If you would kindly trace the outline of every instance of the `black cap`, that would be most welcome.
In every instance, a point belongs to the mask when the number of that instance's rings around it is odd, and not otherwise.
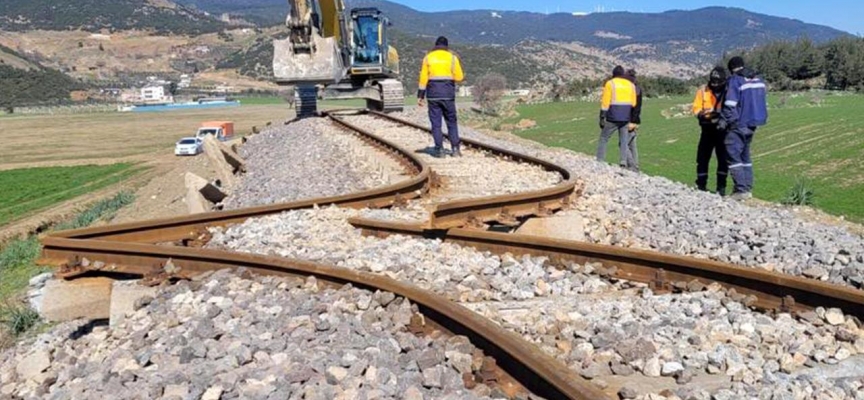
[[[619,65],[615,67],[612,72],[613,77],[621,77],[625,75],[625,68]]]
[[[745,67],[745,63],[743,58],[739,56],[736,56],[729,60],[728,67],[729,71],[733,72],[733,73],[738,70]]]
[[[709,76],[709,84],[716,86],[722,85],[722,84],[726,83],[727,77],[727,73],[725,68],[721,66],[716,66],[711,72]]]
[[[441,36],[437,38],[435,45],[437,47],[447,47],[449,46],[449,42],[447,38],[443,36]]]

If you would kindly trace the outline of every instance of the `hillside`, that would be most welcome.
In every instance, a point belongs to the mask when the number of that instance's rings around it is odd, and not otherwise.
[[[28,59],[15,51],[0,45],[0,109],[7,112],[18,106],[55,103],[69,99],[70,92],[85,86],[59,71],[44,67]]]
[[[347,0],[347,7],[378,7],[393,21],[393,29],[402,33],[395,41],[400,51],[408,57],[406,65],[412,65],[412,54],[420,50],[413,47],[415,37],[422,50],[429,47],[419,39],[429,41],[437,35],[447,35],[455,47],[463,47],[462,56],[469,59],[475,50],[480,52],[476,65],[489,66],[492,71],[502,69],[510,75],[523,75],[519,82],[528,83],[536,80],[525,75],[545,76],[554,80],[564,80],[574,77],[595,77],[615,62],[630,65],[648,74],[678,77],[690,77],[700,74],[726,52],[739,49],[749,49],[777,40],[793,40],[805,35],[818,44],[849,34],[832,28],[784,18],[754,13],[735,8],[712,7],[689,11],[672,11],[661,13],[610,12],[577,16],[561,13],[550,15],[530,12],[474,11],[422,12],[387,0]],[[227,12],[267,24],[281,24],[289,10],[284,0],[178,0],[183,4],[211,12]],[[531,72],[508,70],[514,63],[538,70]],[[547,76],[550,68],[554,76]]]
[[[228,13],[234,16],[241,16],[243,19],[251,21],[262,26],[271,26],[284,23],[288,12],[288,6],[286,1],[280,0],[176,0],[175,2],[190,8],[204,11],[214,14]]]
[[[0,2],[0,30],[13,31],[46,30],[81,30],[91,32],[132,30],[148,30],[157,32],[188,35],[219,31],[225,27],[223,23],[202,13],[194,11],[167,0],[78,0],[74,1],[48,0],[34,0],[18,1],[6,0]]]
[[[671,11],[660,13],[611,12],[576,16],[564,13],[550,14],[489,10],[434,12],[422,12],[387,0],[347,0],[347,7],[377,7],[388,15],[396,28],[408,34],[428,36],[447,35],[454,40],[473,44],[514,45],[528,39],[559,42],[576,42],[610,51],[640,44],[655,46],[661,52],[694,44],[697,50],[719,55],[726,50],[738,48],[749,48],[778,39],[796,39],[804,35],[819,43],[848,34],[836,29],[785,18],[755,13],[736,8],[711,7],[690,11]],[[193,5],[202,10],[265,17],[274,25],[283,22],[288,10],[285,0],[177,0],[182,4]]]
[[[38,68],[39,66],[13,50],[0,44],[0,65],[2,65],[18,69],[27,70],[32,70]]]

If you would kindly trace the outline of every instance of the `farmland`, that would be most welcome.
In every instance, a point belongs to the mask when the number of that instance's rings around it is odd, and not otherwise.
[[[101,164],[130,161],[135,162],[146,161],[152,153],[160,151],[169,152],[174,143],[181,137],[193,135],[200,123],[209,120],[230,120],[235,122],[237,132],[241,134],[249,133],[254,125],[262,129],[267,122],[277,123],[289,118],[290,111],[285,104],[255,105],[217,109],[209,109],[155,113],[101,113],[87,114],[10,116],[0,117],[0,154],[4,155],[0,163],[0,170],[5,169],[39,166]]]
[[[136,173],[138,169],[127,163],[100,166],[52,167],[34,168],[0,171],[0,187],[5,188],[0,194],[0,226],[26,215],[53,205],[103,188],[123,181]]]
[[[816,94],[776,95],[769,99],[770,125],[758,130],[753,145],[756,181],[754,196],[769,201],[781,201],[800,178],[816,193],[815,205],[824,211],[859,222],[864,221],[864,209],[859,201],[864,195],[864,127],[858,119],[864,104],[864,96],[820,93]],[[688,97],[663,99],[646,99],[639,145],[642,171],[649,174],[663,176],[692,186],[695,179],[695,151],[699,138],[699,127],[686,110],[692,99]],[[519,136],[553,146],[565,148],[588,154],[594,154],[599,136],[597,124],[598,105],[594,101],[517,106],[518,117],[509,118],[505,123],[514,124],[525,118],[538,122],[536,127],[518,132]],[[610,143],[609,162],[617,160],[617,139]]]

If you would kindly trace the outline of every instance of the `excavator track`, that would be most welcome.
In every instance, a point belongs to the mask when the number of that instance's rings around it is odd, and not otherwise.
[[[381,96],[381,101],[367,100],[367,108],[387,113],[394,112],[401,112],[404,108],[404,87],[400,80],[393,79],[384,79],[386,80],[379,81],[378,84]]]

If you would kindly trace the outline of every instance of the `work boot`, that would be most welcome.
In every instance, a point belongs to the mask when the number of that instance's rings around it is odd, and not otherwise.
[[[443,148],[439,147],[435,147],[430,154],[432,157],[437,158],[444,158],[445,154]]]
[[[734,192],[729,198],[736,201],[744,201],[752,198],[752,193],[748,192]]]
[[[462,155],[461,150],[459,146],[455,146],[457,147],[454,147],[451,153],[451,156],[454,157],[462,157]]]
[[[718,195],[722,197],[726,197],[726,187],[718,187],[716,192]]]

